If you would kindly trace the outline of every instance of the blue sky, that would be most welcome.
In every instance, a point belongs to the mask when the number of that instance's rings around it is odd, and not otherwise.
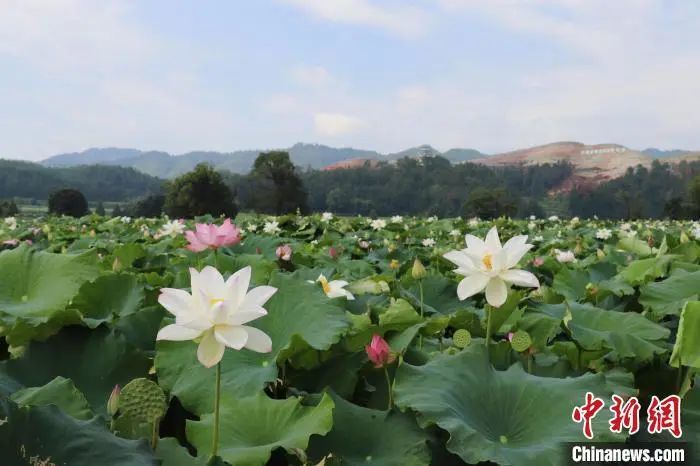
[[[588,143],[616,142],[635,148],[649,147],[700,149],[700,2],[681,0],[206,0],[2,0],[0,10],[0,157],[39,160],[55,153],[110,146],[165,150],[177,154],[185,151],[285,147],[299,141],[393,151],[428,142],[440,150],[464,146],[492,153],[561,140],[576,140]]]

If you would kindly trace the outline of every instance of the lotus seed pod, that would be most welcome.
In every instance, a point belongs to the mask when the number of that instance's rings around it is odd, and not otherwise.
[[[155,422],[163,417],[167,408],[167,404],[165,395],[160,387],[155,383],[145,378],[138,378],[133,380],[123,387],[120,394],[118,407],[122,417],[127,417],[142,422]]]
[[[465,329],[459,329],[454,332],[453,337],[453,345],[459,348],[464,348],[468,346],[471,342],[471,335],[469,331]]]
[[[513,334],[510,342],[513,349],[518,352],[522,352],[527,350],[531,345],[532,343],[530,335],[526,332],[522,330],[519,330]]]

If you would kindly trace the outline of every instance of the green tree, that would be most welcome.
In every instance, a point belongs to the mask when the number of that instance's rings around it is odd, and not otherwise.
[[[700,215],[700,175],[696,175],[691,181],[689,185],[689,200],[693,207],[695,211],[695,215]]]
[[[489,219],[496,218],[500,216],[513,216],[517,210],[516,204],[504,188],[491,189],[482,187],[477,187],[470,193],[468,198],[463,207],[463,215],[466,217],[478,217],[484,219]]]
[[[70,188],[54,191],[49,197],[48,202],[49,214],[66,215],[76,217],[80,217],[88,213],[88,204],[84,195],[78,190]]]
[[[14,200],[4,200],[0,202],[0,217],[6,217],[15,215],[19,213],[19,210]]]
[[[290,159],[288,152],[281,151],[261,152],[255,161],[250,177],[253,183],[251,197],[252,207],[257,211],[279,215],[284,213],[293,212],[298,209],[303,212],[307,212],[307,195],[300,177]]]
[[[98,202],[98,203],[95,209],[95,213],[98,215],[103,216],[106,214],[104,206],[102,202]]]
[[[138,217],[150,217],[148,218],[158,217],[162,215],[166,199],[165,195],[155,194],[157,195],[151,195],[138,200],[132,204],[129,205],[126,210],[129,216]]]
[[[215,216],[223,215],[234,217],[237,213],[237,207],[231,191],[224,182],[220,174],[210,166],[206,164],[198,164],[193,171],[186,173],[167,184],[164,209],[167,214],[174,218],[188,218],[208,214]]]

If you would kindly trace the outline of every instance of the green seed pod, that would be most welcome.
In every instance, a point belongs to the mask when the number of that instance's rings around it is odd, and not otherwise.
[[[459,329],[454,332],[453,337],[453,345],[459,348],[464,348],[468,346],[471,342],[471,335],[469,331],[465,329]]]
[[[123,387],[120,394],[118,407],[122,417],[130,418],[136,421],[152,423],[157,421],[163,417],[167,409],[167,404],[165,395],[160,387],[155,383],[145,378],[138,378],[133,380]]]
[[[532,343],[530,335],[526,332],[522,330],[518,330],[518,331],[514,333],[510,342],[512,349],[518,352],[524,352],[530,347]]]

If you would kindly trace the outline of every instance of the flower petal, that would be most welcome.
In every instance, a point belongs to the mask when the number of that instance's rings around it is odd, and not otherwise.
[[[230,325],[241,325],[264,316],[267,315],[267,311],[261,306],[255,305],[250,305],[245,307],[240,307],[232,312],[229,312],[228,317],[227,323]]]
[[[515,242],[510,244],[506,243],[504,247],[504,251],[506,251],[507,256],[507,260],[505,265],[507,269],[508,268],[514,267],[521,259],[533,246],[532,244],[527,244],[523,242]],[[526,236],[525,239],[522,241],[526,241]]]
[[[168,311],[175,316],[184,315],[191,313],[193,301],[190,294],[183,290],[171,288],[163,288],[158,298],[158,302]]]
[[[539,287],[540,285],[538,280],[536,276],[530,272],[523,270],[515,269],[505,271],[500,274],[500,278],[505,281],[512,284],[519,286],[530,287]]]
[[[222,275],[217,269],[211,266],[206,266],[198,273],[198,287],[210,298],[224,298],[226,295],[226,286]]]
[[[444,254],[443,257],[456,265],[461,269],[466,270],[475,270],[474,264],[470,256],[462,251],[455,251],[450,251]]]
[[[495,277],[491,278],[486,286],[486,299],[489,304],[495,307],[499,307],[505,303],[508,294],[508,290],[505,282],[501,278]]]
[[[226,282],[226,284],[228,299],[230,300],[236,305],[240,305],[246,296],[250,284],[251,276],[251,266],[247,266],[235,272]]]
[[[485,241],[486,247],[493,253],[502,248],[498,233],[496,225],[489,230],[486,236]]]
[[[241,308],[245,308],[249,306],[262,306],[277,292],[277,288],[270,286],[260,286],[254,288],[247,292],[241,304]]]
[[[174,324],[163,327],[156,336],[156,340],[181,341],[193,340],[201,335],[202,331],[195,329]]]
[[[483,240],[475,236],[470,234],[465,234],[465,241],[468,251],[480,257],[486,254],[487,250],[487,247]]]
[[[215,338],[213,329],[205,333],[198,347],[197,356],[200,363],[208,368],[212,367],[220,362],[223,356],[225,349],[225,345],[220,342]]]
[[[241,326],[248,334],[248,338],[245,346],[247,349],[261,353],[268,353],[272,351],[272,342],[269,336],[262,331],[254,327],[248,326]]]
[[[221,343],[228,347],[238,350],[242,349],[245,346],[248,339],[248,333],[243,327],[235,326],[228,326],[220,325],[214,328],[214,332],[215,338]]]
[[[459,284],[457,288],[457,293],[459,300],[464,300],[484,290],[489,280],[487,275],[479,273],[475,273],[464,278]]]

